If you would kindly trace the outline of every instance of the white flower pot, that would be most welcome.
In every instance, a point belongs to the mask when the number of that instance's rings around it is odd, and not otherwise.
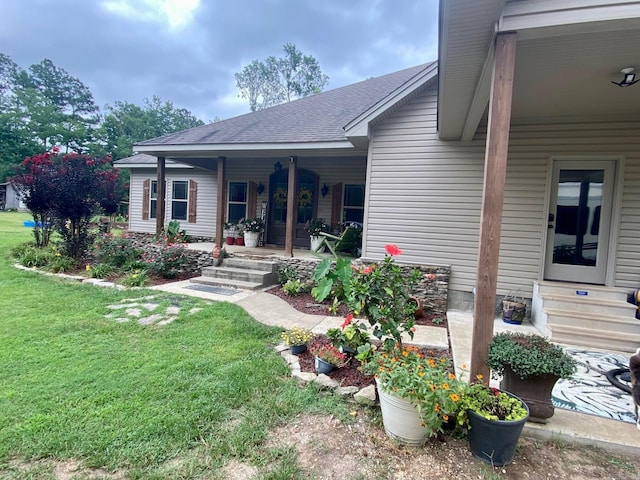
[[[376,379],[376,383],[377,387],[385,432],[393,440],[404,445],[419,446],[424,445],[427,439],[426,428],[422,426],[422,420],[416,406],[406,399],[388,393],[383,390],[378,379]]]
[[[320,249],[318,249],[320,246],[324,237],[320,236],[310,236],[310,249],[312,252],[316,252],[321,253],[325,250],[324,246]]]
[[[246,231],[244,235],[245,246],[248,247],[257,247],[258,243],[258,239],[260,234],[259,232],[252,232]]]

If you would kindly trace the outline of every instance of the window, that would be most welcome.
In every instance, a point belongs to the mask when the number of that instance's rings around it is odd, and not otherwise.
[[[172,195],[171,218],[174,220],[187,220],[188,200],[188,181],[173,181],[172,188]]]
[[[229,182],[228,197],[228,207],[227,222],[236,222],[244,218],[247,218],[247,196],[248,186],[247,182]]]
[[[364,214],[364,198],[365,186],[362,184],[345,184],[344,193],[343,222],[356,222],[363,223]]]
[[[157,182],[158,181],[155,180],[151,181],[150,196],[150,213],[149,218],[156,218],[157,198],[157,192],[158,194],[157,186]]]

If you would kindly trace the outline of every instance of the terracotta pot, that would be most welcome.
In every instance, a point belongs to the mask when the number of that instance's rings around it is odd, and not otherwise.
[[[226,241],[227,245],[234,245],[235,243],[235,237],[226,237]]]
[[[552,402],[551,395],[554,386],[560,377],[556,375],[548,374],[535,376],[522,379],[517,375],[507,366],[505,369],[505,373],[500,385],[502,390],[512,393],[525,401],[530,411],[530,416],[529,421],[537,423],[547,423],[548,419],[552,417],[554,413],[554,406]]]
[[[423,314],[423,306],[422,302],[418,297],[412,296],[408,300],[416,304],[416,308],[414,314],[415,318],[422,316]]]
[[[235,244],[239,246],[244,246],[244,238],[242,237],[238,237],[236,238],[235,239]]]

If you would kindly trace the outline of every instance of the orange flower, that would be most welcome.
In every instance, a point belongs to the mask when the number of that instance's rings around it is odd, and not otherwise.
[[[436,385],[431,385],[431,389],[432,391],[436,391],[437,389]]]
[[[449,420],[449,416],[445,414],[442,418],[445,422]]]
[[[421,378],[422,377],[424,376],[424,372],[420,371],[419,370],[418,374]]]
[[[454,374],[453,373],[449,373],[448,376],[449,380],[454,380],[456,378]]]
[[[343,330],[352,323],[353,318],[353,314],[349,313],[345,318],[341,326],[342,331]]]
[[[405,351],[402,352],[402,354],[404,357],[408,357],[409,356],[409,352],[405,350]]]
[[[459,401],[460,397],[457,394],[453,393],[450,396],[451,400],[455,402]]]
[[[434,408],[434,409],[436,412],[440,412],[441,410],[441,406],[438,404],[436,404]]]
[[[445,383],[443,385],[442,383],[442,387],[444,390],[448,390],[449,388],[449,384]]]

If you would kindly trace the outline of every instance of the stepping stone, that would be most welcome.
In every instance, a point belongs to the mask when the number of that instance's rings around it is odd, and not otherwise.
[[[149,325],[157,322],[163,318],[164,317],[160,314],[155,314],[147,317],[141,318],[138,321],[139,324],[144,325]]]
[[[171,315],[178,315],[180,312],[180,307],[171,305],[173,306],[171,306],[167,307],[166,312],[166,314]]]
[[[125,312],[127,316],[140,317],[141,315],[141,310],[138,308],[127,308]]]

